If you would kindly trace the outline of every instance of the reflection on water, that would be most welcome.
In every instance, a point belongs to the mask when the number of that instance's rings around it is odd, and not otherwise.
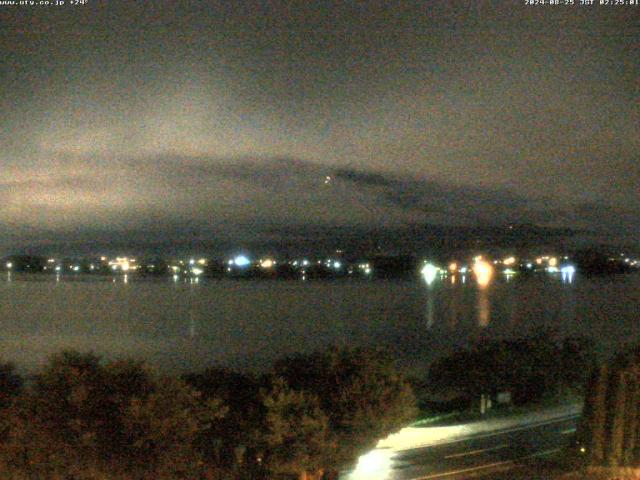
[[[563,267],[561,270],[561,276],[563,283],[573,283],[573,279],[575,274],[575,268],[571,266],[567,266],[569,267]]]
[[[478,302],[477,306],[478,322],[479,327],[487,327],[490,322],[490,304],[486,287],[482,287],[478,289],[478,296],[477,294]]]
[[[427,296],[427,305],[426,314],[427,328],[429,329],[433,326],[434,322],[434,299],[435,291],[429,289]]]
[[[459,307],[460,295],[452,295],[449,304],[448,327],[451,329],[455,329],[458,323],[460,314]]]
[[[476,278],[476,281],[479,287],[483,288],[489,286],[492,279],[493,273],[493,267],[488,262],[478,259],[474,264],[473,268],[473,272]]]
[[[516,274],[508,282],[504,275],[494,275],[488,284],[481,286],[473,275],[459,273],[443,278],[439,275],[428,286],[424,278],[414,281],[305,281],[242,281],[178,278],[142,279],[134,275],[110,277],[24,276],[14,272],[0,280],[0,354],[20,364],[37,364],[60,348],[76,348],[110,356],[140,356],[156,365],[181,370],[209,366],[214,363],[261,368],[278,356],[336,345],[372,345],[390,348],[410,366],[426,364],[435,357],[479,339],[522,335],[532,328],[555,327],[562,334],[591,336],[605,352],[640,336],[640,326],[636,313],[640,308],[640,275],[590,278],[557,274],[541,276]]]

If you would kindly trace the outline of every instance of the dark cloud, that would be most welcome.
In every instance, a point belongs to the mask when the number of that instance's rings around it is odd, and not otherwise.
[[[229,159],[161,156],[137,161],[112,159],[108,163],[99,159],[67,159],[66,167],[77,174],[13,183],[0,189],[9,205],[18,205],[18,210],[37,211],[33,216],[13,217],[5,211],[0,221],[15,228],[13,233],[34,244],[47,245],[63,238],[66,247],[88,245],[102,249],[128,242],[149,249],[187,247],[191,245],[230,248],[235,244],[256,246],[289,245],[294,241],[301,245],[354,243],[367,237],[398,248],[398,239],[404,239],[406,247],[442,235],[457,238],[475,228],[504,229],[507,223],[523,224],[534,223],[556,229],[587,212],[546,210],[544,200],[522,197],[506,189],[469,188],[411,176],[377,174],[325,167],[295,159]],[[573,226],[587,228],[596,220],[601,209],[590,212],[587,220]],[[123,196],[127,203],[117,203]]]
[[[543,225],[593,230],[613,241],[639,237],[635,219],[640,206],[638,113],[639,9],[631,7],[530,8],[519,2],[277,2],[111,2],[92,0],[84,8],[0,8],[2,61],[0,65],[0,115],[1,224],[6,226],[5,243],[39,233],[147,231],[149,225],[166,225],[167,231],[187,232],[191,225],[245,239],[274,225],[318,225],[358,228],[390,228],[427,224],[462,227],[534,222]],[[325,185],[326,174],[335,178]]]

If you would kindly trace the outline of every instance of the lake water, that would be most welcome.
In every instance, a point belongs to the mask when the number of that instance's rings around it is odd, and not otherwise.
[[[496,278],[486,288],[480,288],[471,277],[439,280],[428,286],[422,281],[257,281],[201,279],[197,282],[163,278],[154,280],[118,277],[56,277],[13,274],[0,279],[0,356],[28,370],[42,363],[49,354],[64,348],[92,350],[109,358],[127,356],[143,358],[156,367],[179,372],[220,364],[244,368],[261,369],[283,354],[312,350],[330,345],[377,345],[391,348],[408,367],[421,370],[433,359],[456,347],[480,339],[522,335],[536,328],[553,327],[562,335],[585,335],[594,339],[601,354],[608,354],[625,344],[640,339],[640,274],[591,278],[576,276],[570,282],[555,276],[516,276],[511,279]]]

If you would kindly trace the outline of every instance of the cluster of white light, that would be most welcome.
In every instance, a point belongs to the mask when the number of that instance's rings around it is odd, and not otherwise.
[[[118,257],[114,260],[110,260],[108,263],[112,270],[116,271],[119,270],[126,272],[130,270],[135,270],[138,268],[136,264],[135,266],[136,259],[132,258],[124,257]]]
[[[560,270],[562,278],[562,281],[566,283],[572,283],[574,275],[575,275],[576,269],[573,265],[563,265]]]
[[[434,265],[430,263],[426,263],[422,268],[421,273],[427,285],[431,285],[434,281],[439,273],[440,269]]]
[[[368,263],[362,263],[358,265],[358,269],[363,271],[365,273],[363,274],[369,275],[372,273],[372,269],[370,264]]]

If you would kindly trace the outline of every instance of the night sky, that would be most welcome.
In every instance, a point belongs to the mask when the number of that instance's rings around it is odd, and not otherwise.
[[[224,2],[90,1],[85,6],[0,6],[0,250],[10,250],[20,244],[47,245],[63,241],[122,240],[123,231],[151,242],[190,235],[238,240],[278,237],[278,228],[327,226],[391,228],[427,224],[451,226],[502,225],[512,222],[590,230],[593,240],[640,244],[639,79],[640,6],[524,6],[525,1],[315,2]]]

